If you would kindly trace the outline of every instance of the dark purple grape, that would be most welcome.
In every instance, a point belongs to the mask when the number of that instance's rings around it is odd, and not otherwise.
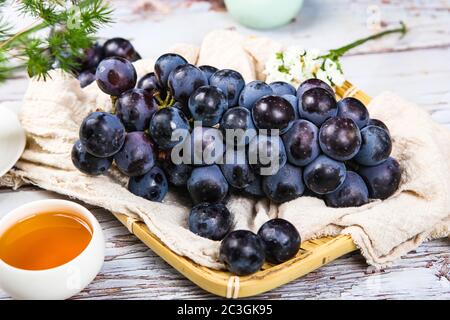
[[[268,198],[272,201],[276,203],[282,203],[290,201],[295,199],[303,195],[305,188],[303,181],[302,172],[301,168],[287,164],[281,168],[275,175],[263,177],[262,186],[264,192]]]
[[[369,201],[369,196],[367,187],[362,178],[356,173],[352,171],[347,171],[346,179],[343,184],[339,189],[334,192],[325,195],[325,201],[328,207],[333,207],[337,208],[348,207],[358,207],[368,203]]]
[[[314,88],[307,91],[302,95],[302,99],[299,102],[299,113],[300,117],[310,121],[314,123],[318,127],[329,118],[337,116],[337,104],[335,98],[327,90],[320,88]]]
[[[159,93],[162,100],[163,98],[163,101],[166,97],[166,93],[159,83],[154,72],[150,72],[152,73],[148,73],[140,78],[137,84],[137,88],[145,90],[152,95],[156,93]]]
[[[230,272],[236,275],[241,276],[248,275],[260,270],[265,260],[264,244],[261,238],[257,235],[250,231],[244,230],[237,230],[228,234],[222,241],[220,248],[219,258],[225,265]]]
[[[205,203],[194,206],[190,213],[188,221],[190,231],[202,237],[217,241],[221,240],[230,232],[233,222],[233,218],[226,206],[220,203],[213,204]]]
[[[212,86],[204,86],[195,90],[195,91],[190,97],[188,103],[189,109],[195,121],[202,121],[202,126],[209,127],[218,124],[223,114],[228,108],[228,102],[226,97],[222,90],[216,87]]]
[[[194,169],[187,183],[187,187],[192,200],[196,204],[205,202],[210,203],[218,203],[225,199],[228,192],[228,184],[221,171],[217,165],[210,165],[212,166],[199,167]]]
[[[183,112],[183,113],[188,119],[192,119],[192,115],[191,114],[187,103],[185,104],[177,101],[171,106],[178,109]]]
[[[249,163],[252,168],[257,174],[266,176],[276,174],[280,168],[282,168],[286,163],[287,158],[284,144],[279,136],[272,136],[258,135],[249,142],[248,155]]]
[[[163,171],[158,166],[154,166],[149,172],[142,176],[132,177],[130,178],[128,186],[129,191],[138,196],[154,202],[161,202],[167,194],[168,190],[168,184],[167,179]]]
[[[119,96],[116,102],[116,115],[122,122],[128,132],[137,131],[145,131],[148,127],[150,123],[150,120],[153,115],[158,109],[158,105],[152,95],[143,89],[132,89],[125,92]]]
[[[229,109],[224,113],[220,122],[220,128],[225,138],[226,138],[227,146],[242,146],[246,145],[253,139],[256,134],[255,126],[254,126],[250,110],[244,107],[235,107]]]
[[[272,95],[273,93],[272,89],[269,85],[262,81],[253,81],[246,84],[240,94],[239,99],[239,105],[251,110],[255,103],[261,98],[265,96]]]
[[[185,64],[177,67],[170,73],[168,80],[168,87],[172,96],[178,101],[184,104],[187,104],[190,97],[198,88],[208,85],[207,79],[203,72],[195,66],[190,64]]]
[[[288,94],[280,96],[285,99],[290,103],[293,108],[295,112],[295,119],[299,119],[300,118],[298,108],[298,99],[295,95],[291,95]]]
[[[305,184],[310,190],[319,195],[331,193],[335,191],[344,183],[346,175],[346,168],[344,163],[336,161],[324,155],[320,155],[311,163],[304,168],[303,176]]]
[[[296,228],[287,220],[276,218],[268,221],[261,226],[258,232],[258,234],[264,243],[266,260],[270,263],[275,264],[279,264],[287,261],[294,257],[298,252],[300,248],[301,240],[300,236]]]
[[[259,198],[261,197],[265,197],[265,194],[262,188],[262,180],[261,176],[255,175],[255,180],[248,185],[248,186],[244,188],[244,193],[253,197]]]
[[[254,105],[252,109],[252,115],[255,125],[259,129],[279,129],[281,134],[288,130],[290,126],[295,119],[295,113],[294,109],[290,103],[285,99],[281,97],[277,96],[266,96],[257,101]]]
[[[177,165],[172,163],[169,159],[161,163],[163,169],[168,179],[171,184],[177,187],[186,187],[188,179],[191,175],[193,168],[192,166],[182,163]]]
[[[246,154],[244,149],[239,150],[235,151],[231,149],[227,150],[226,159],[225,163],[220,166],[223,174],[226,179],[231,186],[238,189],[242,189],[250,185],[256,178],[249,165],[246,158]]]
[[[290,84],[282,81],[278,81],[276,82],[272,82],[270,85],[273,91],[273,94],[276,95],[282,96],[285,95],[296,95],[296,89]]]
[[[89,154],[79,139],[74,145],[72,149],[71,155],[72,161],[75,167],[82,172],[89,175],[99,175],[104,174],[108,171],[112,164],[113,159],[111,157],[107,158],[99,158]]]
[[[199,67],[199,69],[203,71],[205,75],[208,80],[208,84],[209,82],[209,80],[214,73],[218,71],[218,69],[212,66],[206,65],[204,65]]]
[[[160,149],[166,150],[171,149],[179,143],[183,141],[188,136],[190,127],[188,120],[184,114],[179,109],[171,107],[167,107],[157,111],[151,118],[149,128],[150,135]],[[179,133],[180,135],[178,139],[173,138],[174,133]]]
[[[84,119],[80,127],[79,134],[81,143],[85,146],[87,151],[91,154],[97,157],[109,157],[117,153],[122,148],[126,135],[124,126],[116,116],[105,112],[93,112]]]
[[[367,126],[361,130],[362,143],[360,150],[354,159],[358,163],[362,165],[368,166],[372,166],[377,165],[381,163],[387,159],[390,155],[392,150],[392,142],[389,133],[385,130],[377,126]]]
[[[320,151],[318,136],[319,130],[313,123],[306,120],[295,120],[292,125],[292,126],[282,137],[286,150],[288,161],[292,164],[298,166],[306,166],[319,156],[321,149]]]
[[[301,100],[302,102],[302,97],[305,92],[313,88],[321,88],[329,92],[332,97],[336,97],[333,89],[328,84],[321,80],[313,78],[312,78],[305,81],[301,84],[297,90],[297,96],[300,102]]]
[[[368,188],[370,198],[377,199],[386,199],[395,193],[400,185],[402,172],[399,164],[393,157],[389,157],[386,161],[376,166],[367,167],[361,166],[358,171],[358,173],[364,180]]]
[[[190,140],[191,164],[200,166],[205,165],[210,165],[215,163],[222,162],[223,156],[225,149],[224,147],[222,134],[219,130],[215,128],[201,127],[195,127],[190,136]]]
[[[172,53],[168,53],[159,57],[155,63],[154,71],[158,80],[160,84],[163,88],[167,88],[168,84],[168,79],[171,72],[177,67],[183,65],[185,65],[189,62],[181,56],[177,54]]]
[[[334,159],[340,161],[344,161],[352,159],[358,152],[361,146],[361,133],[356,123],[352,119],[336,117],[337,118],[331,118],[324,122],[319,132],[319,143],[322,150],[325,154]]]
[[[233,107],[238,105],[239,96],[245,85],[245,81],[240,73],[234,70],[224,69],[216,72],[210,77],[209,82],[210,84],[219,88],[225,93],[228,99],[228,104],[229,108]]]
[[[115,162],[120,171],[126,175],[131,177],[134,176],[141,176],[148,172],[155,164],[155,154],[151,140],[145,132],[131,132],[126,135],[124,144],[122,148],[114,157]]]
[[[104,57],[104,52],[103,47],[97,43],[95,43],[92,47],[85,49],[84,52],[82,59],[78,59],[79,67],[80,71],[96,69],[101,60],[103,60],[105,56]]]
[[[83,88],[94,82],[96,79],[95,74],[95,70],[86,70],[80,72],[77,77],[80,83],[80,87]]]
[[[355,121],[360,129],[366,126],[369,120],[369,113],[367,109],[363,103],[357,99],[352,97],[348,97],[341,100],[337,103],[338,111],[338,117],[349,118]]]
[[[390,132],[388,128],[385,123],[380,120],[376,119],[369,119],[367,126],[371,126],[371,125],[379,127],[385,130],[390,134]]]
[[[107,94],[114,96],[118,96],[124,92],[135,87],[137,77],[135,69],[131,62],[121,57],[110,57],[101,61],[96,70],[96,77],[97,83],[100,89]]]
[[[133,62],[141,58],[139,54],[136,51],[131,42],[125,39],[118,37],[107,40],[103,45],[105,57],[109,57],[116,56],[121,57]]]

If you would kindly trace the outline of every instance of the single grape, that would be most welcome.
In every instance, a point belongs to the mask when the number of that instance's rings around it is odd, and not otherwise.
[[[360,129],[364,127],[368,124],[369,118],[369,113],[367,109],[363,103],[357,99],[352,97],[348,97],[341,100],[337,103],[338,110],[337,117],[349,118],[353,120],[357,124]]]
[[[294,110],[295,114],[295,119],[299,119],[300,118],[298,108],[298,103],[299,103],[298,99],[295,95],[291,95],[288,94],[280,96],[285,99],[290,103]]]
[[[305,184],[310,190],[319,195],[331,193],[335,191],[344,183],[346,175],[346,168],[344,163],[336,161],[324,155],[321,155],[304,168],[303,176]]]
[[[222,162],[223,156],[225,149],[224,147],[222,134],[219,130],[215,128],[201,127],[195,127],[192,132],[190,136],[190,146],[191,164],[200,166],[205,165],[209,165],[217,163]]]
[[[228,234],[222,241],[220,248],[219,255],[220,261],[222,261],[230,272],[236,275],[241,276],[248,275],[260,270],[265,260],[264,244],[261,238],[252,232],[247,230],[236,230]]]
[[[168,190],[168,184],[167,179],[163,171],[158,166],[154,166],[151,170],[144,175],[130,178],[128,186],[129,191],[138,196],[154,202],[161,202],[167,194]]]
[[[296,89],[290,84],[282,81],[278,81],[276,82],[272,82],[270,85],[273,91],[273,94],[276,95],[282,96],[285,95],[296,95]]]
[[[168,84],[168,79],[171,72],[177,67],[182,65],[186,65],[188,63],[181,55],[171,53],[167,53],[159,57],[155,62],[154,71],[158,80],[160,85],[164,88],[167,88]]]
[[[194,169],[187,183],[187,187],[192,200],[196,204],[204,202],[211,203],[218,203],[225,199],[228,192],[228,184],[221,171],[217,165],[210,165],[212,166],[198,167]]]
[[[189,109],[195,121],[201,121],[203,126],[210,127],[218,124],[223,114],[228,108],[228,102],[226,97],[222,90],[216,87],[212,86],[204,86],[195,90],[195,91],[190,97],[188,103]]]
[[[153,115],[150,121],[149,129],[150,135],[160,149],[167,150],[173,148],[174,146],[183,141],[188,136],[190,127],[189,123],[185,115],[178,108],[168,107],[159,110]],[[180,133],[179,138],[176,140],[174,134]]]
[[[166,93],[164,89],[161,86],[154,72],[150,72],[140,78],[137,84],[137,88],[145,90],[152,95],[158,93],[163,101],[166,97]]]
[[[132,63],[125,59],[120,57],[110,57],[101,61],[96,70],[96,76],[97,84],[101,90],[107,94],[114,96],[118,96],[124,92],[135,87],[137,77],[136,72]]]
[[[137,131],[145,131],[148,127],[150,123],[150,120],[153,115],[158,109],[158,105],[152,95],[143,89],[130,89],[119,96],[116,102],[116,115],[122,122],[128,132]]]
[[[325,195],[325,201],[328,207],[333,207],[337,208],[348,207],[358,207],[368,203],[369,201],[369,195],[367,187],[363,179],[356,173],[352,171],[348,171],[344,182],[341,187],[337,190],[331,193]]]
[[[252,109],[252,116],[256,127],[260,129],[279,129],[281,134],[287,131],[295,118],[295,113],[294,109],[290,103],[285,99],[281,97],[277,96],[266,96],[257,101],[254,105]]]
[[[95,75],[95,71],[91,70],[84,70],[86,71],[82,71],[77,75],[77,79],[78,79],[80,83],[80,87],[83,88],[94,82],[96,80]]]
[[[219,88],[225,93],[228,99],[228,104],[229,108],[237,106],[240,94],[243,89],[245,85],[245,81],[240,73],[234,70],[224,69],[216,72],[210,77],[209,82],[210,84]]]
[[[208,80],[208,84],[209,82],[209,80],[214,73],[218,71],[218,69],[212,66],[206,65],[204,65],[199,67],[199,69],[203,71],[205,75]]]
[[[202,203],[193,207],[190,213],[188,221],[190,231],[202,237],[217,241],[222,240],[231,229],[233,223],[233,219],[231,213],[226,207],[226,206],[220,203],[212,204],[206,203]]]
[[[79,134],[81,143],[85,146],[87,151],[91,154],[97,157],[109,157],[117,153],[122,148],[125,138],[125,128],[119,119],[114,115],[104,112],[93,112],[86,117],[81,124]]]
[[[235,107],[229,109],[224,113],[220,122],[220,128],[226,140],[226,146],[242,146],[246,145],[253,139],[256,134],[256,129],[254,125],[250,110],[244,107]]]
[[[131,42],[125,39],[118,37],[112,38],[106,41],[103,46],[105,57],[109,57],[116,56],[121,57],[133,62],[141,58],[139,54],[136,51]]]
[[[148,172],[155,164],[155,154],[151,140],[145,132],[131,132],[126,135],[124,144],[122,148],[114,157],[115,162],[120,171],[126,175],[131,177],[134,176],[141,176]]]
[[[262,180],[261,176],[255,175],[255,180],[248,185],[248,186],[244,188],[244,193],[250,196],[257,198],[265,197],[265,194],[262,188]]]
[[[266,176],[276,174],[280,168],[282,168],[286,163],[287,156],[283,142],[279,136],[273,136],[259,135],[250,140],[248,151],[248,160],[251,167],[257,174]]]
[[[250,185],[256,178],[249,165],[246,158],[246,154],[244,149],[237,150],[237,151],[230,149],[227,150],[226,159],[225,163],[220,165],[223,174],[226,179],[231,186],[238,189],[242,189]]]
[[[303,195],[305,188],[302,175],[302,169],[298,167],[288,164],[284,165],[275,175],[263,177],[262,186],[264,192],[268,198],[272,201],[276,203],[282,203],[290,201],[295,199]]]
[[[367,126],[371,126],[371,125],[379,127],[385,130],[390,134],[390,132],[388,128],[385,123],[380,120],[376,119],[369,119]]]
[[[378,165],[384,161],[390,156],[392,149],[392,142],[389,133],[385,130],[380,127],[376,126],[367,126],[361,130],[362,141],[361,148],[357,155],[355,156],[354,160],[361,165],[370,166]]]
[[[186,64],[176,67],[170,74],[168,80],[168,85],[171,95],[178,101],[184,104],[187,104],[190,97],[195,91],[197,89],[208,84],[207,78],[203,72],[195,66],[190,64]]]
[[[173,164],[170,160],[166,160],[161,163],[163,169],[168,179],[171,184],[177,187],[186,187],[188,179],[191,175],[193,168],[192,166],[183,163],[178,165]]]
[[[113,159],[111,157],[107,158],[99,158],[92,155],[88,153],[86,149],[83,145],[79,139],[74,145],[72,149],[71,155],[72,161],[75,167],[80,171],[86,174],[91,175],[97,175],[104,174],[108,171],[112,164]]]
[[[358,171],[358,173],[364,180],[366,184],[369,191],[369,197],[375,199],[386,199],[392,195],[396,192],[400,184],[401,180],[401,168],[398,162],[394,158],[390,157],[380,165],[368,167],[361,166]]]
[[[299,113],[300,117],[310,121],[314,123],[318,127],[329,118],[337,116],[337,104],[335,98],[327,90],[320,88],[314,88],[304,92],[300,101],[299,99]]]
[[[321,151],[320,149],[318,137],[319,130],[313,123],[306,120],[295,120],[292,125],[292,126],[282,137],[286,150],[288,161],[292,164],[298,166],[306,166],[319,156]]]
[[[297,90],[297,96],[300,102],[301,101],[302,101],[303,94],[307,91],[313,88],[321,88],[329,92],[332,97],[335,98],[335,94],[333,89],[328,84],[323,81],[319,79],[312,78],[305,81],[301,84]]]
[[[268,221],[261,226],[258,232],[258,234],[264,243],[266,260],[270,263],[275,264],[279,264],[287,261],[294,257],[298,252],[300,248],[301,240],[300,236],[296,228],[288,221],[284,219],[276,218]]]
[[[273,91],[269,85],[262,81],[253,81],[246,84],[240,94],[239,99],[239,105],[251,110],[255,103],[261,98],[265,96],[272,95]]]
[[[336,117],[337,118],[331,118],[325,121],[319,131],[319,143],[322,150],[325,154],[334,159],[340,161],[344,161],[352,159],[358,152],[361,146],[361,133],[356,123],[352,119]]]
[[[83,57],[78,59],[77,60],[79,71],[89,70],[96,69],[101,60],[103,60],[105,56],[104,55],[104,51],[103,46],[97,43],[95,43],[92,47],[85,49],[84,52]]]

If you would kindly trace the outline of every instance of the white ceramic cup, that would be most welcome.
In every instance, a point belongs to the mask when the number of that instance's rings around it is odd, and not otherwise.
[[[0,259],[0,287],[13,298],[33,300],[37,299],[47,300],[66,299],[82,291],[96,276],[102,267],[104,260],[105,243],[102,230],[98,222],[91,212],[82,206],[74,202],[56,199],[40,200],[25,204],[12,211],[0,220],[0,235],[17,222],[29,216],[40,213],[49,212],[63,212],[77,215],[89,223],[92,229],[92,237],[88,245],[77,257],[65,264],[54,268],[42,270],[25,270],[14,267],[6,263]]]

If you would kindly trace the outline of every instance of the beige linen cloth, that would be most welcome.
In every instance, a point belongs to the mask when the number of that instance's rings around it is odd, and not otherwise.
[[[278,216],[289,220],[298,228],[303,240],[328,235],[350,234],[369,264],[379,267],[388,266],[396,259],[418,246],[425,240],[448,236],[450,227],[450,131],[434,123],[425,111],[391,93],[383,93],[374,99],[369,107],[372,117],[382,119],[390,128],[394,142],[393,156],[398,159],[404,171],[400,190],[387,201],[375,201],[358,208],[329,209],[320,199],[305,197],[277,206],[265,200],[257,202],[246,198],[233,196],[227,205],[235,216],[235,229],[243,228],[257,231],[260,225],[269,219]],[[150,230],[173,251],[207,267],[219,269],[224,267],[218,260],[219,243],[195,235],[187,229],[189,205],[184,197],[170,192],[163,203],[151,202],[133,195],[126,188],[127,179],[114,168],[108,176],[90,177],[79,172],[73,167],[70,157],[71,148],[78,135],[79,124],[86,115],[97,108],[110,110],[110,98],[98,90],[95,83],[84,89],[80,88],[77,80],[54,70],[51,80],[44,81],[31,80],[23,101],[20,119],[28,134],[28,145],[21,159],[9,173],[0,179],[0,183],[16,188],[25,183],[29,183],[144,221]],[[263,65],[269,54],[282,46],[268,39],[245,37],[231,31],[216,31],[206,36],[200,48],[192,45],[180,44],[169,50],[183,55],[192,63],[213,65],[219,68],[232,68],[241,72],[247,81],[263,77]],[[139,76],[153,70],[153,60],[142,60],[135,63]]]

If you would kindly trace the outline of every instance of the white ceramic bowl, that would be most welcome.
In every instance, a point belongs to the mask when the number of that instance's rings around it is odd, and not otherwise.
[[[36,299],[43,300],[66,299],[78,293],[82,290],[93,280],[100,270],[104,261],[105,242],[102,230],[96,218],[84,207],[74,202],[63,200],[52,199],[36,201],[23,205],[9,213],[5,217],[0,220],[0,235],[20,220],[32,215],[45,212],[65,212],[74,214],[86,220],[92,228],[93,233],[92,238],[86,248],[76,258],[65,264],[54,268],[43,270],[25,270],[14,267],[6,263],[0,259],[0,287],[7,293],[14,298],[19,299]]]
[[[0,150],[1,154],[0,159],[0,177],[2,176],[12,168],[23,153],[26,143],[26,137],[25,132],[20,123],[15,113],[4,106],[0,106]]]

